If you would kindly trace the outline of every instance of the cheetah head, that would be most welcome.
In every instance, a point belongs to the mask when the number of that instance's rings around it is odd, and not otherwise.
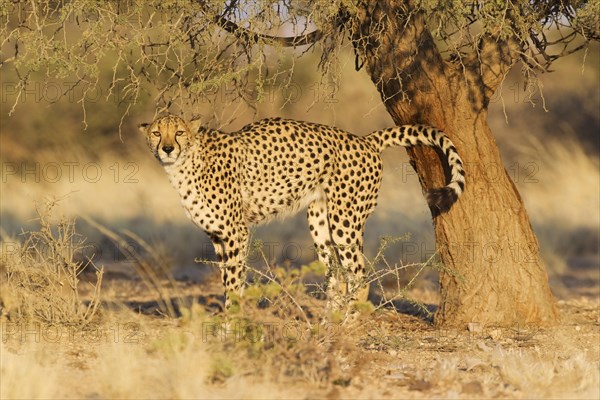
[[[170,165],[176,162],[186,151],[198,128],[187,123],[179,117],[172,115],[168,115],[160,118],[149,124],[143,124],[139,125],[139,129],[145,134],[150,149],[163,166]]]

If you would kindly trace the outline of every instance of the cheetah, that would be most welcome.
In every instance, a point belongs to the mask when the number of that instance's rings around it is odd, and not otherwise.
[[[308,206],[308,222],[319,260],[328,267],[327,288],[328,305],[336,305],[345,300],[366,301],[369,287],[362,282],[366,263],[362,257],[364,223],[376,206],[382,175],[381,151],[392,146],[411,147],[417,145],[432,146],[442,151],[450,168],[450,181],[446,186],[429,190],[427,200],[434,216],[448,211],[465,189],[465,175],[462,161],[450,139],[441,130],[423,125],[403,125],[382,130],[360,137],[330,126],[278,118],[264,119],[246,126],[236,132],[229,133],[193,125],[176,116],[168,115],[138,127],[146,136],[149,148],[164,168],[171,183],[180,195],[184,210],[192,221],[208,235],[214,246],[225,290],[226,309],[242,294],[245,281],[246,257],[250,226],[293,214]]]

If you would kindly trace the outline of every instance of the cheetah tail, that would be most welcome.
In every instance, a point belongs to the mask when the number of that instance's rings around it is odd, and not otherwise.
[[[448,211],[457,200],[464,190],[465,184],[465,174],[462,161],[452,141],[441,131],[433,127],[422,125],[405,125],[374,132],[368,137],[376,142],[381,151],[388,147],[395,146],[400,146],[409,148],[418,145],[425,145],[437,148],[445,155],[450,169],[450,181],[445,187],[429,189],[426,197],[433,216],[437,216]]]

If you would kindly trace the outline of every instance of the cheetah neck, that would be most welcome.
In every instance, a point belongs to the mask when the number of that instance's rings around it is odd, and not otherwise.
[[[163,165],[164,169],[172,182],[176,177],[180,175],[182,170],[189,168],[188,164],[190,164],[190,157],[187,157],[183,152],[174,163],[170,164]]]
[[[171,164],[163,166],[170,182],[175,189],[180,192],[190,184],[188,181],[193,177],[195,173],[202,169],[205,163],[203,154],[200,152],[194,152],[193,147],[189,147],[183,151],[175,162]]]

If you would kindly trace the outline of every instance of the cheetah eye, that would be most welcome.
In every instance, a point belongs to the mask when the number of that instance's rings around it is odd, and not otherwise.
[[[180,130],[178,131],[177,131],[175,135],[178,136],[180,136],[185,133],[184,131]]]
[[[152,133],[153,135],[158,137],[159,136],[161,135],[159,131],[153,131]]]

